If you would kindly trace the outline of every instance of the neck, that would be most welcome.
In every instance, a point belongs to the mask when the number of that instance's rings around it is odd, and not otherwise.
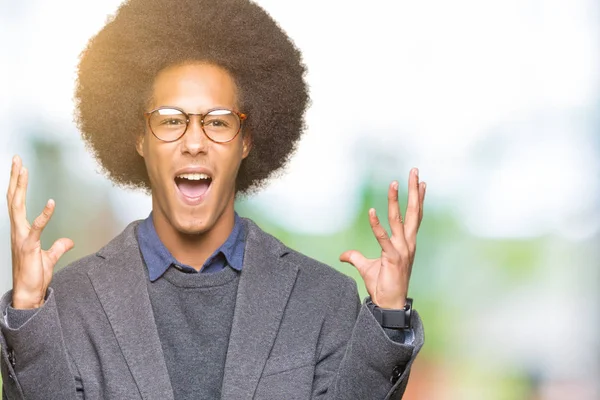
[[[235,221],[233,202],[230,203],[215,222],[207,231],[196,234],[190,234],[179,232],[162,214],[153,212],[153,222],[157,233],[161,241],[177,261],[190,266],[199,271],[210,256],[227,240],[233,229]]]

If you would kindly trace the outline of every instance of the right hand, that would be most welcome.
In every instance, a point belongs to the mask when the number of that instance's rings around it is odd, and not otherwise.
[[[55,208],[54,200],[49,200],[41,214],[35,220],[31,226],[27,220],[26,211],[26,197],[28,181],[28,172],[19,157],[15,156],[12,163],[11,174],[7,195],[7,201],[11,227],[12,272],[13,278],[12,308],[20,309],[29,309],[41,307],[44,303],[47,290],[52,278],[54,267],[62,255],[74,247],[73,241],[66,238],[58,239],[47,252],[41,248],[41,234],[51,218]]]

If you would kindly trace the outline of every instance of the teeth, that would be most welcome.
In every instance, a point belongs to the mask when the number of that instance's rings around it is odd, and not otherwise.
[[[202,173],[191,173],[189,174],[182,174],[177,176],[177,178],[178,178],[197,181],[203,179],[209,179],[211,178],[207,175]]]

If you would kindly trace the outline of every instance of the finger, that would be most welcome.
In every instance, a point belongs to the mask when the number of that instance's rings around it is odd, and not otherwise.
[[[424,200],[426,192],[426,188],[427,186],[425,182],[421,182],[419,185],[419,201],[420,205],[419,224],[420,227],[421,222],[423,218],[424,204]]]
[[[368,259],[362,255],[359,251],[353,250],[348,250],[340,255],[340,261],[348,263],[354,266],[358,270],[361,275],[366,271],[368,264]]]
[[[391,241],[389,236],[386,230],[381,224],[374,208],[369,209],[369,219],[372,230],[383,251],[387,253],[388,257],[392,256],[398,252]]]
[[[20,167],[19,174],[14,197],[11,206],[12,219],[11,220],[17,232],[25,236],[27,235],[28,226],[26,216],[26,207],[25,202],[27,193],[28,175],[28,170],[24,167]]]
[[[7,192],[7,204],[9,208],[9,215],[11,212],[11,206],[16,189],[17,185],[17,181],[19,176],[19,171],[21,167],[21,161],[19,157],[15,156],[12,161],[11,167],[11,171],[8,189]]]
[[[404,238],[404,231],[402,217],[400,210],[398,198],[398,182],[394,180],[391,184],[388,191],[388,218],[393,238]]]
[[[416,232],[418,227],[420,211],[419,192],[419,183],[418,170],[417,168],[413,168],[410,173],[409,177],[408,198],[407,209],[405,214],[404,231],[407,242],[415,241],[416,237]]]
[[[54,243],[49,250],[45,252],[47,257],[50,262],[53,267],[63,255],[74,247],[74,243],[71,239],[65,238],[61,238],[54,242]]]
[[[55,208],[55,204],[54,200],[50,199],[46,204],[41,214],[33,221],[29,235],[30,240],[35,241],[39,241],[42,233],[44,229],[47,225],[51,218],[54,212]]]

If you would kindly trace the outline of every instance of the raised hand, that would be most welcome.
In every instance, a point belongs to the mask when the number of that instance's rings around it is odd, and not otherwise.
[[[28,172],[19,157],[15,156],[12,163],[11,174],[7,195],[7,201],[11,227],[11,240],[13,281],[12,306],[18,309],[26,309],[37,308],[43,305],[46,292],[51,281],[54,267],[62,255],[74,247],[73,241],[65,238],[59,239],[46,251],[41,248],[41,234],[51,218],[55,208],[54,200],[49,200],[41,214],[30,225],[26,216],[26,197],[28,181]]]
[[[419,183],[418,169],[414,168],[409,174],[408,204],[404,221],[401,214],[398,199],[398,182],[392,182],[388,191],[388,218],[392,236],[390,237],[385,229],[381,224],[374,208],[369,210],[369,221],[374,234],[382,249],[381,257],[374,259],[367,259],[359,251],[351,250],[344,252],[340,257],[341,261],[350,263],[356,267],[364,281],[368,292],[374,304],[382,308],[393,309],[402,309],[405,305],[410,277],[416,249],[416,237],[423,215],[423,205],[426,187],[425,182]]]

